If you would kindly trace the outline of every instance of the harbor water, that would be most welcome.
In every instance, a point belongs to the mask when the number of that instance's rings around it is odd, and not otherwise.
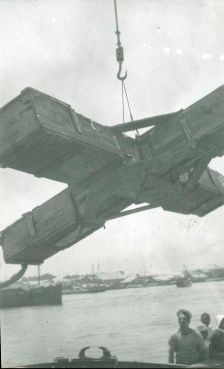
[[[120,360],[132,360],[167,363],[167,342],[170,336],[177,328],[176,311],[180,308],[188,308],[194,315],[190,326],[195,327],[199,324],[200,315],[203,311],[210,313],[212,319],[211,324],[214,328],[214,317],[218,314],[224,313],[224,281],[199,283],[187,288],[178,288],[173,285],[108,291],[100,293],[73,295],[63,295],[63,306],[45,306],[4,309],[0,310],[1,318],[2,364],[3,368],[36,363],[53,361],[55,357],[73,358],[77,356],[80,349],[85,346],[106,346]]]

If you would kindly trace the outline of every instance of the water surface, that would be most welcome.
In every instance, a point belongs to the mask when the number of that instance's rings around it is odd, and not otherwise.
[[[179,308],[188,308],[193,314],[191,326],[196,327],[199,323],[200,314],[205,311],[211,314],[213,326],[215,316],[220,313],[224,313],[224,282],[207,282],[195,284],[188,288],[176,288],[176,286],[165,286],[108,291],[101,293],[63,296],[63,306],[46,306],[4,309],[0,310],[1,318],[2,352],[2,367],[13,367],[21,365],[51,361],[56,357],[61,356],[69,358],[77,357],[79,350],[85,346],[105,346],[121,360],[129,360],[167,362],[167,342],[170,335],[177,329],[176,312]]]

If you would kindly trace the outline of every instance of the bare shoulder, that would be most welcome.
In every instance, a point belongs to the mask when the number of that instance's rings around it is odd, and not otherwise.
[[[192,333],[198,337],[202,338],[200,337],[202,337],[200,333],[200,331],[199,333],[196,329],[190,328],[191,329],[191,333]]]

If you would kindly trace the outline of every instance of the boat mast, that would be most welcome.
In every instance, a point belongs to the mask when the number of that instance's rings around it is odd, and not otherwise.
[[[40,265],[37,266],[37,270],[38,276],[37,274],[38,279],[37,277],[38,283],[38,287],[40,287]]]

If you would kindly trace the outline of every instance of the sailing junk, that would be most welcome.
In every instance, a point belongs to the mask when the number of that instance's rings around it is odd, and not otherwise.
[[[3,231],[1,237],[1,242],[6,263],[23,264],[39,264],[52,255],[74,244],[103,226],[106,221],[112,218],[126,215],[131,212],[157,207],[174,212],[202,216],[224,204],[224,177],[207,167],[211,159],[224,154],[224,85],[216,90],[184,110],[169,114],[144,119],[110,127],[101,125],[77,113],[68,105],[54,98],[30,88],[23,90],[20,95],[3,107],[0,111],[0,162],[2,167],[6,167],[69,184],[68,188],[22,217]],[[125,132],[148,127],[148,131],[135,138],[128,137]],[[129,206],[148,202],[149,206],[129,211],[122,211]]]

